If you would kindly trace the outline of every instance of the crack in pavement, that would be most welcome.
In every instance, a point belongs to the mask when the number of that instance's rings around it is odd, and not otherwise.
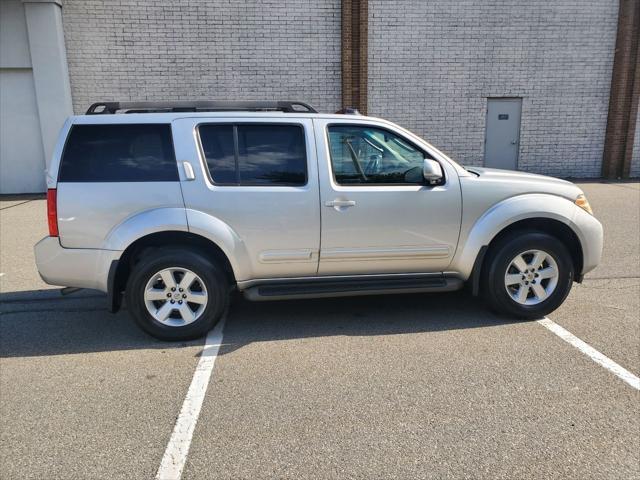
[[[16,204],[0,208],[0,211],[12,208],[31,202],[35,200],[27,200]]]
[[[88,299],[103,298],[107,297],[103,295],[86,295],[88,296],[76,297],[70,297],[60,296],[50,297],[50,296],[39,298],[30,298],[22,299],[16,298],[5,300],[0,299],[0,304],[23,304],[38,303],[64,301],[80,301]]]
[[[98,308],[57,308],[53,311],[56,313],[62,312],[67,313],[78,313],[87,312],[104,311],[108,311],[103,307]],[[31,310],[14,310],[0,311],[2,315],[18,314],[31,313],[41,313],[52,312],[52,309],[33,309]]]
[[[640,276],[634,275],[617,275],[619,276],[605,277],[590,277],[584,278],[583,283],[584,281],[599,280],[606,280],[627,279],[640,279]]]
[[[607,185],[609,185],[617,187],[624,188],[638,192],[640,192],[640,190],[636,188],[628,186],[624,184],[618,183],[610,183],[602,182],[605,183]],[[636,183],[634,182],[629,182],[632,183]]]

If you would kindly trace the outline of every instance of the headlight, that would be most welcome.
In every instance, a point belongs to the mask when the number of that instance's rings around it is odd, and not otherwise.
[[[575,201],[575,204],[590,214],[593,215],[593,211],[585,195],[584,194],[580,194]]]

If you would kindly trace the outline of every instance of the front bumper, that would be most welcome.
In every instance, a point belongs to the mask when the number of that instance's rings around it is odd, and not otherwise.
[[[583,254],[583,267],[581,273],[582,276],[591,271],[600,263],[602,255],[604,240],[603,228],[600,222],[592,215],[586,212],[580,208],[576,206],[576,213],[573,220],[581,243]]]
[[[34,246],[37,269],[40,275],[47,284],[69,287],[88,288],[108,292],[108,284],[109,270],[112,262],[119,259],[122,252],[118,251],[93,249],[72,249],[61,247],[58,237],[45,237]]]

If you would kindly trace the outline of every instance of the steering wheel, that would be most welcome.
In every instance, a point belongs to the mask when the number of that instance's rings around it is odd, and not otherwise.
[[[380,169],[380,165],[381,155],[377,154],[371,154],[367,160],[364,167],[364,172],[368,175],[378,173]]]

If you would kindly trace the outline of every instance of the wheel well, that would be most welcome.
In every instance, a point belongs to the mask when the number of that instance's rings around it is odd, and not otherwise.
[[[488,246],[488,251],[504,237],[518,231],[529,231],[533,230],[546,233],[553,236],[562,242],[571,254],[574,267],[574,280],[579,281],[582,279],[583,255],[582,247],[579,239],[573,230],[561,221],[547,218],[532,218],[518,221],[506,227],[497,234],[491,241]]]
[[[180,231],[168,231],[150,234],[140,238],[126,248],[119,260],[112,286],[114,293],[114,304],[112,310],[117,311],[120,301],[121,294],[125,289],[130,273],[137,262],[145,255],[157,248],[170,247],[176,247],[192,249],[196,250],[213,261],[222,268],[231,285],[235,284],[235,279],[232,267],[227,257],[217,244],[206,238],[192,233]]]

